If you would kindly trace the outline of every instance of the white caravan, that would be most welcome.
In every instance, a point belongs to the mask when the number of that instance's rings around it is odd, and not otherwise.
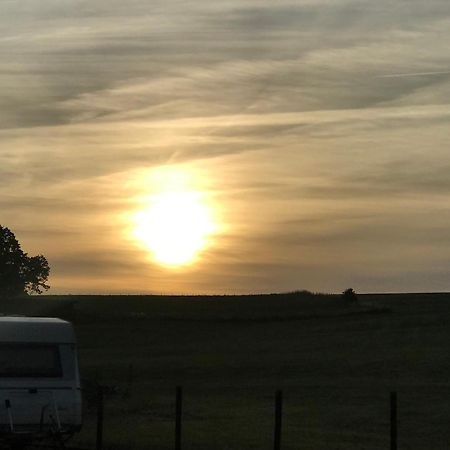
[[[81,395],[75,336],[72,325],[66,321],[54,318],[0,317],[0,440],[29,441],[37,438],[56,437],[60,440],[70,436],[81,428]]]

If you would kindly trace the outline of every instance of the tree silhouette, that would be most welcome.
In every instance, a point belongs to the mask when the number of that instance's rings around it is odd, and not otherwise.
[[[356,303],[358,302],[358,298],[356,292],[351,288],[347,288],[342,294],[343,299],[347,302],[350,303]]]
[[[45,283],[47,282],[50,270],[47,260],[43,255],[39,255],[31,257],[22,251],[21,247],[13,232],[6,227],[0,226],[0,298],[8,298],[35,293],[39,294],[50,287]]]

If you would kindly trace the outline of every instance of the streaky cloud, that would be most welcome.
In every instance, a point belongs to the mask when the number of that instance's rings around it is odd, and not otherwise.
[[[380,78],[396,78],[411,77],[432,76],[442,75],[446,75],[450,74],[450,71],[430,71],[432,72],[427,72],[397,73],[381,75],[377,76]]]

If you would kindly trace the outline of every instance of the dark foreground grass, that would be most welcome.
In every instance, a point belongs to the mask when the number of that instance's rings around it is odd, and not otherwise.
[[[347,305],[338,296],[313,296],[292,294],[277,296],[231,297],[141,297],[137,296],[85,297],[45,297],[4,305],[3,310],[9,312],[58,315],[74,321],[79,342],[79,356],[85,391],[85,426],[73,444],[92,447],[95,437],[95,381],[108,386],[106,401],[105,440],[107,448],[173,449],[175,385],[184,387],[183,449],[272,449],[273,407],[275,389],[283,389],[284,399],[282,449],[389,449],[389,391],[397,390],[399,398],[399,449],[433,450],[448,449],[450,445],[449,419],[450,376],[450,295],[441,294],[361,296],[360,305]]]

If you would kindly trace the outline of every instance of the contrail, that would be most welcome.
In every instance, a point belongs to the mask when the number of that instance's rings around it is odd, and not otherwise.
[[[450,71],[433,71],[431,72],[420,72],[406,73],[388,74],[379,76],[376,78],[388,78],[407,77],[428,76],[433,75],[437,75],[450,74]]]

